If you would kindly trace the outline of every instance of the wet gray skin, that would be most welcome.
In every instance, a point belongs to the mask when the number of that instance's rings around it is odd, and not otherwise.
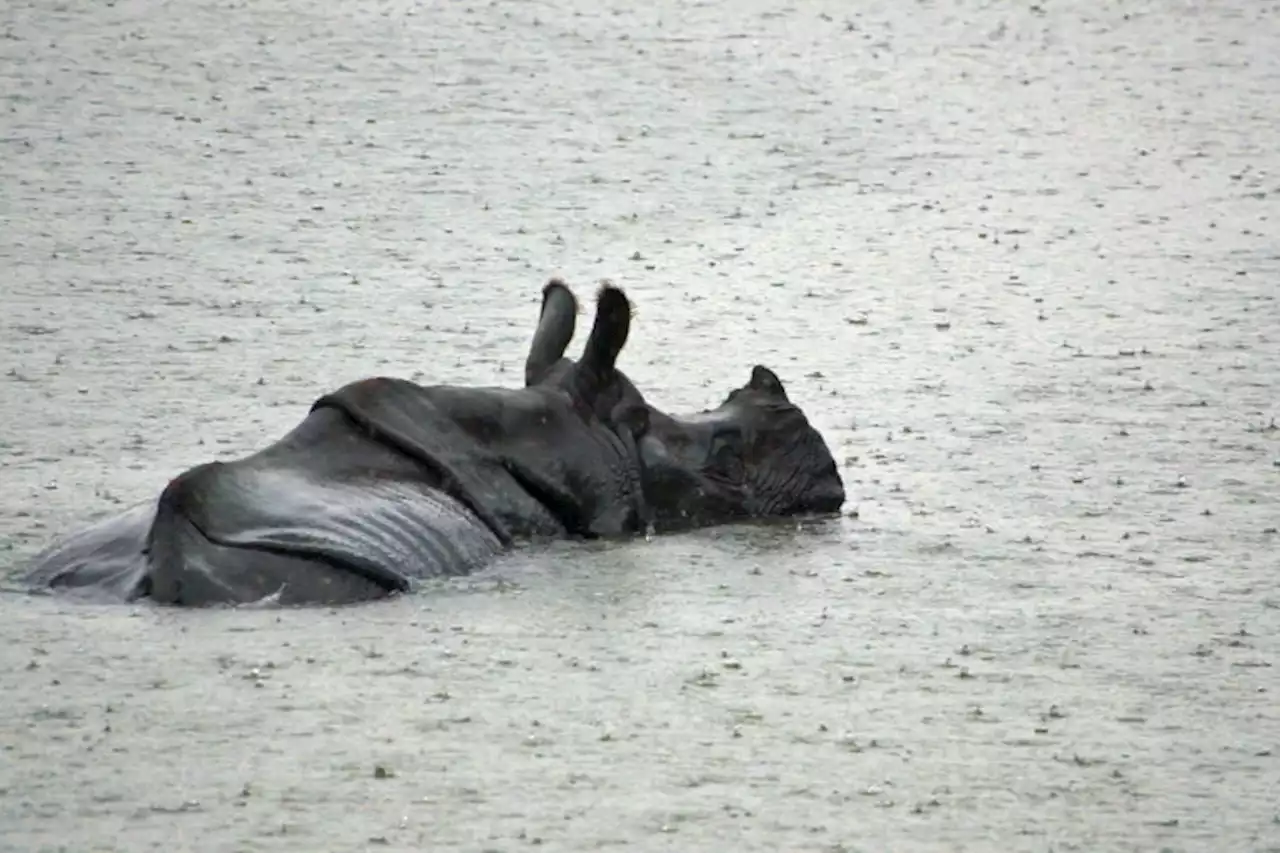
[[[687,417],[671,416],[651,407],[644,411],[646,425],[639,445],[649,511],[657,529],[668,530],[734,521],[835,513],[843,506],[846,495],[836,462],[820,433],[809,422],[802,410],[790,401],[779,377],[767,367],[756,365],[746,385],[732,391],[718,408]]]
[[[844,504],[846,493],[836,462],[821,434],[812,426],[802,410],[790,400],[778,375],[763,365],[753,367],[748,383],[730,392],[717,408],[690,415],[671,415],[650,404],[622,370],[580,371],[562,354],[573,336],[576,300],[567,286],[555,279],[544,288],[541,317],[526,364],[526,383],[550,383],[573,389],[575,399],[595,401],[597,417],[609,424],[624,442],[638,444],[648,521],[660,532],[736,521],[834,513]],[[607,383],[607,387],[578,387],[585,381]]]
[[[286,604],[339,604],[372,599],[411,589],[419,579],[467,573],[487,563],[517,539],[609,536],[635,532],[647,523],[635,443],[629,434],[624,442],[596,413],[599,390],[611,388],[613,365],[629,334],[630,304],[620,289],[601,288],[595,322],[581,357],[523,389],[428,386],[382,377],[353,382],[319,399],[299,426],[267,448],[237,460],[196,465],[170,482],[159,498],[73,534],[35,557],[26,582],[39,587],[72,588],[104,599],[129,600],[146,597],[163,603],[188,606],[251,602],[273,597]],[[545,336],[535,333],[535,351]]]

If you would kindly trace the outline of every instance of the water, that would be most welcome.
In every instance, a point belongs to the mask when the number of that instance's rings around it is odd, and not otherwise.
[[[623,366],[656,404],[679,411],[713,405],[758,362],[773,367],[830,440],[851,492],[847,517],[817,525],[719,529],[622,545],[562,546],[512,556],[486,575],[395,602],[335,611],[175,612],[0,595],[0,848],[7,850],[437,850],[1034,851],[1280,851],[1280,557],[1280,315],[1277,238],[1280,8],[1275,2],[1161,3],[680,3],[205,3],[11,4],[0,14],[0,254],[5,272],[0,359],[0,569],[86,519],[154,494],[184,466],[245,453],[284,433],[325,390],[372,373],[472,384],[517,384],[544,280],[560,272],[588,299],[597,278],[618,280],[639,306]]]

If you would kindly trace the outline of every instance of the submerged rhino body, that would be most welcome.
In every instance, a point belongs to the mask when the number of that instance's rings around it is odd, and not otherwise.
[[[376,599],[411,589],[421,579],[470,573],[520,541],[537,538],[622,536],[651,528],[662,530],[751,518],[838,510],[844,489],[826,444],[785,394],[776,376],[762,367],[717,410],[681,418],[652,407],[615,365],[630,330],[631,307],[623,292],[610,286],[600,290],[596,319],[580,360],[562,357],[573,333],[578,304],[567,287],[555,280],[545,288],[540,321],[527,359],[525,388],[425,386],[387,376],[357,381],[318,399],[298,426],[268,447],[238,460],[197,465],[169,482],[159,497],[78,531],[36,556],[24,576],[30,585],[125,601],[143,598],[181,607],[247,603],[271,598],[283,604],[343,604]]]

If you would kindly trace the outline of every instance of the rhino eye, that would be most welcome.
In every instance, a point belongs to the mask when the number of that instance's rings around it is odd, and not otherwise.
[[[713,457],[728,453],[738,455],[742,454],[743,442],[741,430],[735,427],[724,427],[716,431],[712,438],[711,454]]]
[[[741,432],[735,428],[719,430],[712,439],[711,456],[712,463],[716,469],[728,474],[736,475],[741,472],[743,461],[743,442]]]

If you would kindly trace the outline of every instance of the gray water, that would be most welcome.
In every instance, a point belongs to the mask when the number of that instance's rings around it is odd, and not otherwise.
[[[58,3],[17,0],[0,10],[0,478],[0,571],[84,521],[153,495],[184,466],[250,452],[291,428],[320,393],[378,372],[434,382],[517,384],[544,280],[563,273],[587,301],[600,277],[618,281],[639,307],[623,366],[658,406],[683,411],[714,405],[759,362],[776,369],[841,459],[850,497],[844,518],[808,525],[726,528],[623,544],[565,545],[514,555],[483,575],[393,602],[331,611],[174,611],[0,595],[0,849],[18,851],[642,850],[647,851],[1280,851],[1280,300],[1280,152],[1280,7],[1274,2],[683,2],[303,3],[296,0]]]

